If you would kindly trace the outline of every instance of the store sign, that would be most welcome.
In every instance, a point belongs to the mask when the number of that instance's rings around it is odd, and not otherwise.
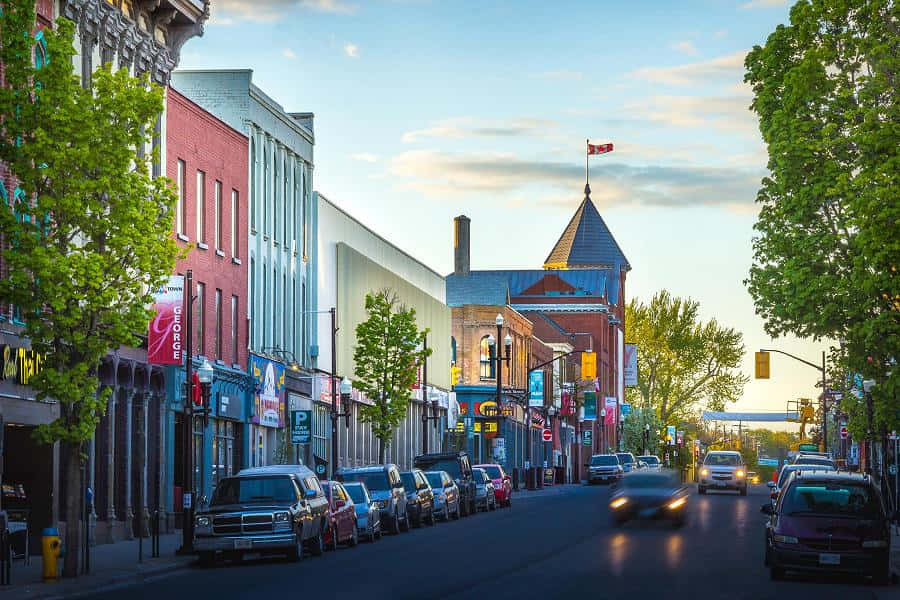
[[[250,355],[250,372],[256,387],[254,394],[254,413],[252,423],[270,427],[285,427],[284,394],[285,386],[284,365],[259,356]]]
[[[592,429],[586,429],[582,431],[582,439],[583,445],[588,447],[592,446],[593,433]]]
[[[638,386],[637,350],[637,344],[624,344],[624,382],[625,386],[629,387]]]
[[[217,406],[218,408],[218,416],[237,420],[241,419],[242,414],[240,397],[225,395],[219,395]]]
[[[179,275],[172,275],[166,283],[153,294],[155,315],[149,324],[147,354],[149,364],[182,364],[184,285],[184,277]]]
[[[28,385],[31,378],[41,371],[46,357],[44,355],[23,347],[16,348],[8,345],[1,345],[0,350],[0,357],[2,369],[0,373],[0,379],[14,381],[20,385]]]

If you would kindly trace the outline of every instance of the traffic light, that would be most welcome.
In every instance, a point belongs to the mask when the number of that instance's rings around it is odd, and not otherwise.
[[[581,380],[591,380],[596,379],[596,354],[591,351],[583,351],[581,357]]]
[[[770,379],[770,352],[755,352],[755,379]]]
[[[451,367],[451,386],[455,386],[459,384],[461,379],[461,368],[457,367],[455,365]]]

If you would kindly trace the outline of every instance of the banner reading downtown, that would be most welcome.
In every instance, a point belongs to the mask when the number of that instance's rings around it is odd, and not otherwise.
[[[178,274],[169,277],[168,282],[154,293],[154,305],[155,315],[149,324],[148,341],[148,362],[152,364],[182,364],[183,302],[184,278]]]

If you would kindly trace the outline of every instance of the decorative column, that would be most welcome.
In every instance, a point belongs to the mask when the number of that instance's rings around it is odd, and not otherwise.
[[[115,459],[116,433],[116,407],[119,388],[115,384],[108,399],[107,412],[107,445],[105,458],[107,465],[107,487],[105,491],[107,496],[107,512],[106,517],[110,543],[115,540],[113,536],[113,523],[117,520],[116,501],[116,481],[117,477]]]
[[[148,460],[149,404],[151,396],[149,392],[144,392],[139,394],[141,402],[138,408],[139,425],[137,429],[139,437],[138,446],[138,465],[141,471],[140,476],[140,488],[139,492],[140,500],[138,509],[142,517],[138,529],[138,536],[145,537],[149,535],[148,483]]]
[[[124,478],[124,502],[125,504],[123,518],[124,522],[124,530],[126,539],[132,539],[133,535],[133,525],[134,519],[132,489],[133,453],[132,443],[133,429],[133,398],[135,393],[133,388],[130,388],[125,391],[124,403],[124,418],[125,428],[124,435],[125,447],[123,453],[125,469]]]
[[[167,489],[168,444],[167,435],[167,398],[165,394],[161,395],[157,394],[159,414],[155,416],[159,422],[159,438],[157,446],[157,457],[158,471],[156,475],[157,479],[157,506],[161,516],[161,527],[168,532],[167,503],[166,493]]]

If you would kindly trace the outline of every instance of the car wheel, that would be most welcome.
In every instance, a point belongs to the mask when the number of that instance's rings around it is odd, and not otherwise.
[[[201,568],[210,568],[215,566],[215,561],[216,557],[215,552],[200,552],[198,556],[199,564]]]
[[[302,532],[298,529],[293,547],[289,549],[287,553],[287,557],[288,561],[293,562],[298,562],[302,560],[303,554],[303,549]]]
[[[477,513],[476,502],[474,498],[473,499],[470,505],[469,510],[470,508],[470,513],[468,514],[472,515]]]
[[[315,556],[322,556],[325,550],[324,539],[324,525],[320,530],[317,536],[308,541],[309,546],[311,553]]]
[[[873,571],[872,576],[872,583],[876,585],[890,585],[892,581],[892,577],[891,566],[889,557],[886,557],[883,561],[879,561]]]
[[[740,489],[740,495],[742,496],[746,496],[748,491],[746,486],[745,486]]]
[[[358,545],[359,541],[359,535],[358,524],[354,523],[352,535],[348,543],[350,547],[354,547]]]
[[[434,513],[433,508],[432,508],[426,521],[427,526],[434,526],[436,522],[436,519]]]
[[[400,532],[400,522],[399,515],[395,512],[391,520],[391,527],[390,532],[395,535],[398,535]]]
[[[330,540],[327,546],[327,551],[336,551],[338,548],[338,532],[336,527],[331,530]]]
[[[460,505],[459,501],[457,501],[455,510],[453,514],[453,520],[459,520],[461,516],[460,511]]]
[[[780,566],[772,565],[770,568],[770,579],[774,581],[780,581],[784,579],[785,573],[784,569]]]
[[[404,516],[403,520],[400,527],[402,531],[407,532],[410,530],[410,519],[408,511],[407,511]]]
[[[706,489],[706,488],[702,486],[698,486],[698,494],[703,495],[705,495],[707,490]]]
[[[496,497],[494,497],[488,510],[495,511],[497,507],[497,504]]]
[[[506,503],[506,507],[508,508],[511,508],[511,493],[507,495]]]

